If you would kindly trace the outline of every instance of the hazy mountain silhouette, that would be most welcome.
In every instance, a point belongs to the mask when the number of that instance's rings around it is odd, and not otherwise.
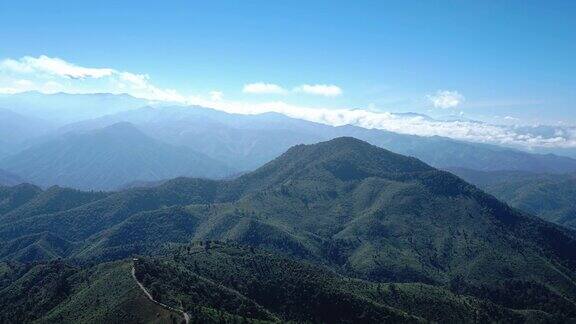
[[[0,163],[1,167],[11,172],[24,177],[34,183],[45,186],[58,185],[84,189],[113,189],[125,183],[140,180],[146,181],[159,180],[184,175],[200,177],[222,177],[234,172],[233,169],[220,162],[186,148],[173,146],[148,137],[130,123],[118,123],[104,128],[79,134],[66,134],[53,140],[37,144],[17,154],[4,159]]]

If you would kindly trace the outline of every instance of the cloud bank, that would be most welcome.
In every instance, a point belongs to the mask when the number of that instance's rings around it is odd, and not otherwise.
[[[188,105],[197,105],[239,114],[255,114],[267,112],[277,112],[295,118],[337,126],[350,124],[366,128],[382,129],[399,133],[426,136],[442,136],[462,140],[528,148],[536,147],[563,148],[576,147],[576,127],[526,127],[495,125],[471,121],[442,121],[415,115],[398,114],[358,109],[339,109],[297,106],[281,101],[250,103],[226,100],[221,91],[215,91],[202,95],[185,95],[177,91],[156,86],[151,81],[149,75],[107,68],[85,67],[70,63],[58,58],[51,58],[46,56],[32,57],[27,56],[19,59],[6,59],[0,62],[0,93],[15,93],[34,90],[46,93],[62,92],[73,93],[94,93],[98,92],[117,93],[126,93],[136,97],[154,101],[164,101]],[[429,98],[433,105],[440,108],[455,108],[464,101],[464,97],[456,91],[441,90]],[[303,85],[292,90],[323,96],[336,96],[342,93],[341,89],[332,85]],[[270,83],[252,83],[245,86],[244,91],[248,93],[284,93],[288,90],[278,85]]]

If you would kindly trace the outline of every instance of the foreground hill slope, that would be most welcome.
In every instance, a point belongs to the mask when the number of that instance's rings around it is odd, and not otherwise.
[[[54,261],[30,266],[14,263],[0,264],[0,273],[6,278],[0,284],[0,323],[123,323],[178,323],[183,320],[180,314],[159,306],[149,300],[137,285],[131,275],[132,262],[115,262],[82,269]]]
[[[189,311],[193,319],[199,308],[218,309],[229,314],[261,320],[308,322],[365,322],[370,323],[393,322],[423,322],[427,321],[464,322],[554,320],[550,316],[538,311],[519,312],[468,296],[454,294],[445,289],[424,284],[402,283],[398,284],[376,283],[344,277],[325,268],[275,255],[265,251],[232,244],[223,244],[219,242],[210,242],[197,245],[187,245],[171,248],[161,257],[140,259],[136,264],[136,275],[161,302]]]
[[[97,262],[121,259],[138,254],[162,255],[166,245],[212,240],[234,241],[241,244],[264,249],[274,254],[312,263],[344,276],[376,283],[418,283],[496,304],[500,307],[525,311],[534,310],[555,316],[576,317],[576,244],[574,232],[516,210],[449,173],[435,169],[416,159],[393,153],[353,138],[344,137],[317,144],[295,146],[278,158],[255,171],[233,180],[174,179],[155,187],[134,189],[108,194],[101,198],[69,209],[41,214],[27,213],[24,219],[0,218],[0,243],[24,249],[39,245],[37,237],[50,232],[50,238],[41,237],[43,242],[65,242],[66,249],[54,247],[45,250],[76,262]],[[24,204],[7,204],[4,215]],[[4,260],[14,259],[9,255],[5,255]]]
[[[57,185],[72,187],[80,189],[90,189],[107,190],[115,188],[125,183],[138,180],[153,181],[185,175],[203,177],[222,177],[234,172],[231,168],[204,155],[185,148],[175,147],[150,138],[129,123],[119,123],[102,129],[80,134],[69,134],[48,142],[38,144],[15,155],[0,161],[2,168],[21,176],[36,184],[48,186]]]
[[[3,323],[99,322],[122,323],[184,323],[181,311],[186,313],[192,323],[240,323],[319,322],[413,323],[432,321],[467,322],[484,322],[493,321],[522,322],[531,321],[544,322],[563,321],[564,316],[552,316],[540,311],[518,311],[470,296],[452,293],[447,289],[419,283],[377,283],[341,276],[326,268],[276,255],[266,251],[236,244],[211,241],[174,246],[162,250],[159,256],[77,267],[59,261],[45,262],[29,265],[11,262],[0,264],[0,318]],[[137,284],[142,285],[154,300],[166,306],[151,302]],[[559,310],[567,306],[562,300],[556,300]]]

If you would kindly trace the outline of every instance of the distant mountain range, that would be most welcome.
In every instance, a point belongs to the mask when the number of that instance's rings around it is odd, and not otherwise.
[[[0,167],[14,174],[24,177],[33,183],[43,186],[57,185],[83,189],[110,190],[128,182],[139,180],[149,181],[166,179],[184,175],[191,176],[213,178],[223,177],[235,172],[233,168],[188,148],[172,146],[146,136],[130,123],[118,123],[104,128],[82,133],[68,134],[30,147],[0,161]]]
[[[121,188],[137,183],[161,181],[178,176],[225,177],[253,170],[272,160],[294,145],[315,143],[343,136],[351,136],[398,153],[416,157],[435,167],[444,168],[463,168],[482,171],[510,170],[543,173],[559,173],[576,172],[576,159],[548,154],[534,154],[497,146],[458,141],[441,137],[421,137],[353,126],[335,127],[287,117],[276,113],[253,115],[229,114],[221,111],[200,107],[162,106],[146,106],[149,102],[129,96],[106,94],[75,95],[62,93],[50,95],[31,92],[14,95],[0,95],[0,120],[0,169],[43,187],[58,185],[83,189],[106,190]],[[132,125],[134,135],[121,140],[122,134],[105,135],[115,124]]]
[[[251,170],[276,157],[293,145],[315,143],[320,141],[342,136],[352,136],[395,152],[416,157],[436,167],[461,167],[479,170],[516,170],[559,173],[576,171],[576,160],[549,154],[545,155],[528,153],[491,145],[463,142],[440,137],[424,137],[400,134],[379,130],[350,126],[334,127],[291,118],[275,113],[270,113],[259,115],[237,115],[200,107],[146,107],[143,108],[68,125],[60,130],[62,132],[94,129],[122,121],[133,123],[144,132],[165,142],[188,147],[222,161],[234,161],[234,167],[241,170]]]
[[[8,109],[4,109],[0,107],[0,159],[6,156],[17,152],[27,145],[32,140],[46,135],[55,129],[55,126],[48,122],[40,119],[20,114]]]
[[[72,122],[99,117],[105,115],[142,107],[150,102],[124,94],[97,93],[93,94],[70,94],[66,93],[44,94],[35,91],[12,94],[0,94],[0,108],[5,108],[22,115],[34,117],[60,126]]]
[[[484,322],[567,321],[576,317],[576,233],[512,208],[448,172],[438,170],[416,159],[396,154],[354,138],[344,137],[311,145],[297,145],[264,166],[231,180],[177,178],[155,186],[109,193],[83,192],[55,187],[47,191],[25,184],[0,190],[0,269],[6,274],[0,284],[0,313],[13,318],[69,321],[81,315],[69,310],[84,304],[82,317],[106,319],[112,306],[127,317],[132,305],[143,305],[134,294],[129,272],[134,265],[136,277],[163,303],[190,313],[199,322],[213,317],[232,322],[241,320],[335,322],[364,318],[369,322],[404,322],[425,321]],[[21,262],[35,262],[34,267],[22,268]],[[41,297],[51,293],[52,305]],[[120,306],[115,296],[124,296]],[[49,262],[60,257],[64,262]]]

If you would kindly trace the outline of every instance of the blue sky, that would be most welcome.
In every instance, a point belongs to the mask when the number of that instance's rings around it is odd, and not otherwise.
[[[437,116],[456,115],[498,123],[576,123],[576,2],[572,1],[314,1],[155,1],[4,1],[0,2],[0,58],[18,61],[27,56],[57,58],[82,67],[105,68],[147,75],[147,81],[160,89],[171,89],[181,94],[209,98],[214,95],[231,101],[244,103],[281,102],[297,106],[360,109],[384,112],[414,112]],[[254,83],[281,86],[282,90],[266,94],[245,92],[245,86]],[[304,86],[334,86],[341,90],[341,94],[321,95],[327,87],[305,88]],[[85,88],[110,89],[99,84],[85,84]],[[21,76],[5,75],[3,82],[10,82]]]

